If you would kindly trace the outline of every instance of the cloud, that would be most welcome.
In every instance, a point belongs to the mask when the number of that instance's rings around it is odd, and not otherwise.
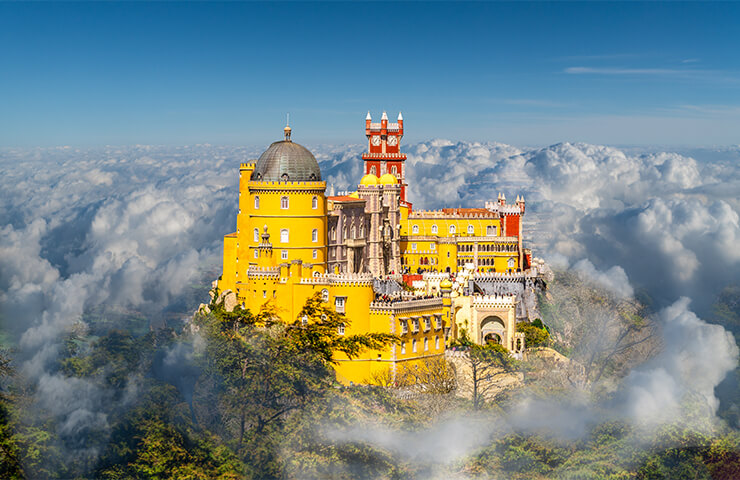
[[[201,279],[205,270],[219,271],[222,236],[235,230],[239,163],[257,157],[260,149],[205,146],[185,147],[111,147],[85,150],[66,147],[42,149],[5,149],[0,156],[0,308],[3,330],[18,340],[23,371],[53,398],[63,399],[77,391],[80,403],[68,402],[69,408],[54,410],[65,432],[107,428],[98,408],[107,394],[57,374],[49,368],[58,353],[63,336],[83,320],[85,312],[94,307],[120,306],[143,312],[156,320],[182,296],[190,283]],[[522,148],[495,142],[462,142],[438,139],[406,146],[408,194],[415,207],[425,209],[449,206],[478,206],[504,192],[510,200],[523,193],[527,201],[526,223],[536,255],[555,259],[621,296],[629,296],[635,288],[648,293],[664,311],[665,324],[697,340],[693,345],[665,336],[697,357],[710,350],[721,354],[710,362],[686,367],[704,377],[699,390],[712,413],[711,388],[723,375],[733,352],[718,329],[709,329],[697,317],[707,313],[715,295],[726,285],[740,282],[740,203],[735,186],[740,185],[740,148],[695,149],[689,152],[639,151],[579,143],[561,143],[544,148]],[[666,391],[675,399],[686,392],[686,376],[668,366],[669,359],[687,364],[678,350],[667,348],[663,362],[633,373],[628,397],[658,404]],[[364,145],[313,147],[325,179],[338,190],[354,190],[363,170],[360,158]],[[692,298],[692,314],[682,297]],[[646,415],[634,410],[635,418]]]
[[[569,67],[564,70],[565,73],[572,74],[588,74],[611,75],[682,75],[695,73],[698,71],[692,70],[666,69],[656,68],[616,68],[594,67]]]

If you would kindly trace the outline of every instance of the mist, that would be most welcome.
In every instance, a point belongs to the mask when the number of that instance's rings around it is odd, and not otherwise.
[[[526,197],[525,231],[535,255],[594,284],[619,299],[648,298],[661,334],[661,352],[630,371],[611,392],[611,404],[575,392],[564,400],[525,399],[504,415],[485,418],[447,418],[419,433],[360,427],[332,434],[331,442],[364,442],[391,450],[406,449],[412,461],[431,461],[423,453],[450,442],[456,446],[431,460],[445,464],[458,460],[505,432],[547,431],[561,439],[581,438],[595,422],[616,419],[647,430],[690,416],[698,425],[715,425],[720,402],[714,390],[737,365],[738,350],[732,335],[720,326],[704,322],[722,288],[740,283],[740,146],[665,152],[655,149],[619,149],[614,147],[564,143],[537,150],[497,143],[456,142],[436,139],[407,146],[409,197],[417,209],[481,205],[503,191],[511,202],[519,193]],[[134,374],[122,393],[60,372],[53,366],[68,333],[86,329],[85,314],[97,310],[141,312],[144,331],[176,320],[181,326],[204,298],[190,298],[192,284],[206,285],[220,273],[223,235],[235,231],[239,163],[256,158],[262,149],[200,145],[188,147],[133,146],[83,150],[68,147],[0,150],[0,296],[0,322],[22,373],[37,389],[37,407],[55,415],[67,448],[94,456],[110,429],[101,405],[116,402],[124,409],[138,388]],[[360,146],[318,146],[313,149],[331,191],[351,190],[361,176]],[[175,384],[187,400],[194,373],[187,364],[192,352],[183,346],[160,354],[157,375]],[[700,405],[688,413],[681,410],[688,397]]]

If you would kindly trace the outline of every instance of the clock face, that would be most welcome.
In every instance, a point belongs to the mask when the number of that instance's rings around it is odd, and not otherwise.
[[[371,141],[372,145],[376,146],[380,145],[381,140],[380,137],[381,136],[375,135],[373,137],[372,135]]]
[[[388,145],[393,146],[397,145],[398,141],[398,138],[395,136],[389,136],[387,141]]]

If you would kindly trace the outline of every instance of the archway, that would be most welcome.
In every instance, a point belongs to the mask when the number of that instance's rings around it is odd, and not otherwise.
[[[480,322],[480,338],[479,340],[481,344],[486,344],[490,342],[494,342],[500,344],[505,344],[505,331],[506,331],[504,322],[499,316],[487,316]]]

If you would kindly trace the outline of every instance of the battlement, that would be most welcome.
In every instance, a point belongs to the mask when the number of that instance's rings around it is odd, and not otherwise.
[[[443,308],[443,297],[434,297],[432,298],[410,299],[401,299],[394,301],[389,301],[385,302],[379,301],[374,301],[370,303],[370,311],[375,310],[390,311],[394,313],[405,313],[411,311],[427,310],[435,308]]]
[[[260,181],[250,180],[248,183],[248,188],[252,191],[272,191],[309,190],[326,190],[326,181],[302,181],[298,182],[286,181]]]
[[[240,162],[240,170],[254,170],[256,165],[256,163],[248,162],[244,163],[243,161],[241,164]]]
[[[372,153],[366,152],[362,154],[362,160],[371,159],[393,159],[404,160],[408,157],[403,153]]]
[[[497,218],[496,212],[491,211],[484,209],[446,209],[442,210],[416,210],[409,213],[409,219],[426,219],[430,218],[449,219],[458,219],[463,218],[468,219]]]
[[[472,303],[474,308],[485,309],[506,309],[513,308],[516,303],[516,297],[513,295],[477,295],[472,297]]]
[[[374,277],[368,273],[342,273],[338,274],[330,273],[321,274],[317,273],[310,277],[303,277],[299,280],[301,284],[330,285],[359,286],[371,286]]]

